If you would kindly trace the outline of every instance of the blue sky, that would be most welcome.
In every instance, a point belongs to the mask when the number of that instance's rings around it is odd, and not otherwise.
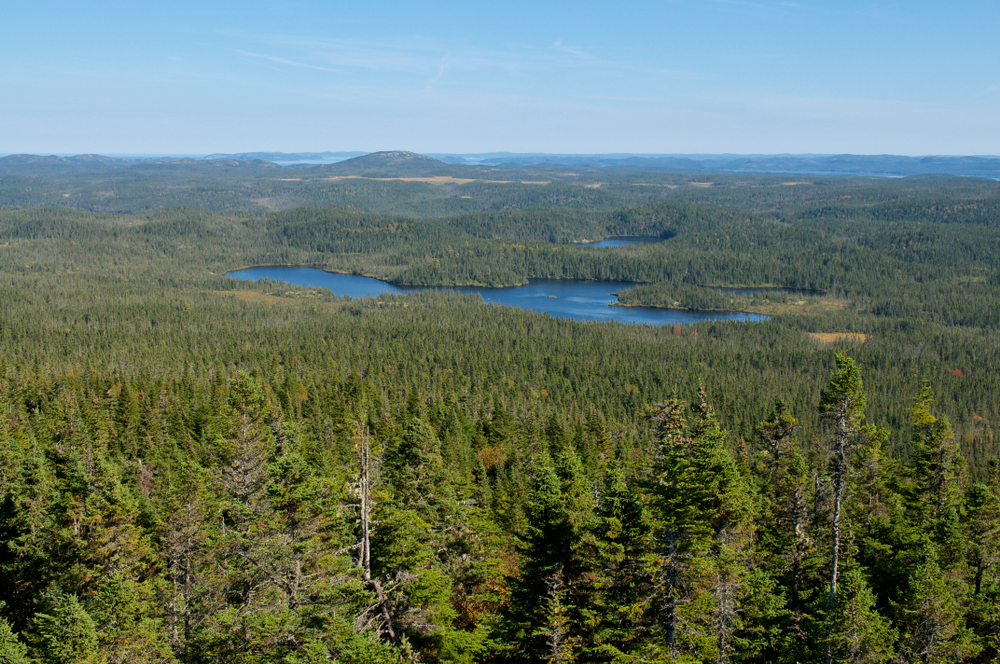
[[[419,152],[710,153],[1000,154],[1000,3],[991,1],[909,2],[722,0],[661,0],[654,2],[395,2],[173,0],[169,3],[37,1],[5,3],[0,33],[0,153],[206,154],[216,152],[408,149]]]

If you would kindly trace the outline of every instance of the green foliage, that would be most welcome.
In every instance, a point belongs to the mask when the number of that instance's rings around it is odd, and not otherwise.
[[[75,596],[58,591],[47,593],[43,602],[42,611],[35,614],[32,627],[32,637],[37,658],[47,664],[96,664],[103,661],[98,649],[99,641],[95,622]]]
[[[17,634],[12,630],[9,622],[4,618],[0,616],[0,661],[4,664],[29,664],[30,660],[27,655],[28,649],[26,645],[19,639]]]
[[[149,589],[119,574],[102,581],[94,598],[90,603],[88,614],[92,616],[97,632],[99,648],[104,659],[109,664],[123,664],[131,662],[155,663],[175,661],[167,640],[163,623],[151,617],[154,612],[153,594]]]
[[[565,506],[558,476],[548,455],[543,454],[537,460],[525,511],[524,531],[518,535],[518,549],[523,561],[503,615],[502,632],[507,643],[507,657],[511,660],[546,661],[554,648],[558,651],[566,645],[566,639],[576,630],[565,610],[567,584],[573,583],[579,571],[579,564],[574,553],[578,537]]]
[[[961,579],[953,577],[939,566],[935,548],[928,543],[921,562],[911,575],[909,590],[900,606],[902,611],[900,649],[902,654],[907,660],[931,663],[957,662],[976,654],[980,647],[976,644],[973,632],[966,626],[964,605],[967,589]]]
[[[195,177],[178,165],[109,176],[11,176],[0,184],[0,444],[0,656],[12,661],[357,662],[420,661],[811,662],[829,645],[832,661],[992,661],[999,650],[998,483],[1000,255],[996,251],[997,184],[970,180],[822,180],[792,187],[771,176],[697,177],[603,172],[570,177],[537,170],[505,173],[513,182],[422,183],[356,178],[333,180],[319,169],[287,183],[256,167]],[[440,291],[357,300],[283,284],[235,282],[221,275],[241,264],[315,264],[414,284],[511,283],[542,277],[641,281],[621,302],[720,308],[771,307],[767,324],[708,323],[675,329],[571,322]],[[357,446],[361,430],[370,433],[371,571],[362,560]],[[618,234],[657,236],[662,242],[607,250],[570,244]],[[833,548],[845,561],[836,602],[828,603]],[[868,340],[817,341],[806,333],[857,332]],[[85,210],[10,207],[48,201]],[[915,376],[928,377],[914,405]]]
[[[875,598],[860,569],[853,568],[844,573],[842,591],[832,620],[833,626],[830,639],[835,661],[856,664],[867,662],[888,662],[893,656],[893,647],[896,637],[889,622],[875,610]]]

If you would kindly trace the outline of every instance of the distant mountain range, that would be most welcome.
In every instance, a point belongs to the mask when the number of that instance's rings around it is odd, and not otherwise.
[[[913,157],[889,155],[622,155],[570,155],[493,153],[480,155],[434,155],[443,161],[453,163],[474,163],[482,165],[607,169],[619,171],[696,171],[894,176],[901,177],[917,175],[938,174],[1000,178],[1000,157],[958,156],[939,156]]]
[[[119,158],[88,154],[65,157],[52,155],[46,156],[18,154],[0,158],[0,174],[43,175],[50,173],[96,172],[118,171],[124,169],[133,169],[143,171],[167,171],[188,170],[192,172],[224,172],[240,169],[244,170],[277,169],[281,167],[271,162],[262,160],[248,161],[228,159],[162,158],[149,159],[133,158]]]
[[[230,160],[247,161],[262,160],[279,163],[312,162],[333,162],[365,155],[369,153],[356,151],[354,152],[304,152],[294,153],[272,152],[258,152],[231,154],[212,154],[203,158],[211,160]]]
[[[794,174],[886,176],[899,177],[936,174],[1000,179],[1000,156],[940,156],[912,157],[888,155],[639,155],[627,154],[581,155],[494,153],[470,154],[438,154],[427,156],[399,150],[367,154],[360,152],[331,152],[297,153],[263,152],[209,155],[201,159],[189,158],[116,158],[99,155],[58,156],[12,155],[0,158],[0,174],[42,174],[46,172],[103,171],[131,168],[142,170],[166,170],[189,169],[195,172],[228,172],[280,168],[275,162],[290,164],[300,162],[333,174],[350,174],[375,176],[436,175],[460,175],[463,169],[483,166],[508,167],[598,169],[621,171],[785,173]]]

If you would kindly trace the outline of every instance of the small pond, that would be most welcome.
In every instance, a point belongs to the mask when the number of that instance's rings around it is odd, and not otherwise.
[[[738,312],[706,312],[639,307],[611,306],[617,301],[614,292],[631,288],[634,284],[627,282],[608,282],[553,280],[531,280],[527,286],[506,288],[456,287],[447,290],[477,294],[483,297],[484,302],[513,306],[546,313],[556,317],[587,321],[612,321],[658,325],[678,325],[712,320],[761,321],[767,320],[768,316]],[[385,293],[404,293],[425,290],[442,290],[441,288],[399,287],[373,278],[326,272],[319,269],[303,267],[256,267],[227,273],[228,277],[254,281],[269,279],[286,282],[301,286],[326,288],[336,294],[354,297],[370,297]]]
[[[573,244],[580,247],[609,248],[640,244],[650,244],[662,242],[663,238],[658,237],[638,236],[618,236],[595,242],[578,242]]]

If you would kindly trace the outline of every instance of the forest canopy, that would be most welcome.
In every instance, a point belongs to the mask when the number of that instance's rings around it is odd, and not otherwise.
[[[299,170],[251,163],[60,171],[7,169],[0,184],[0,662],[830,662],[991,662],[1000,657],[1000,440],[1000,182],[967,178],[789,178],[769,175],[447,166],[448,173]],[[444,291],[357,299],[277,282],[241,283],[224,273],[248,265],[311,265],[414,285],[514,285],[539,277],[634,282],[619,294],[621,304],[766,312],[767,323],[720,322],[671,327],[576,322],[483,303],[481,298]],[[605,249],[574,245],[623,234],[661,238],[660,242]]]

